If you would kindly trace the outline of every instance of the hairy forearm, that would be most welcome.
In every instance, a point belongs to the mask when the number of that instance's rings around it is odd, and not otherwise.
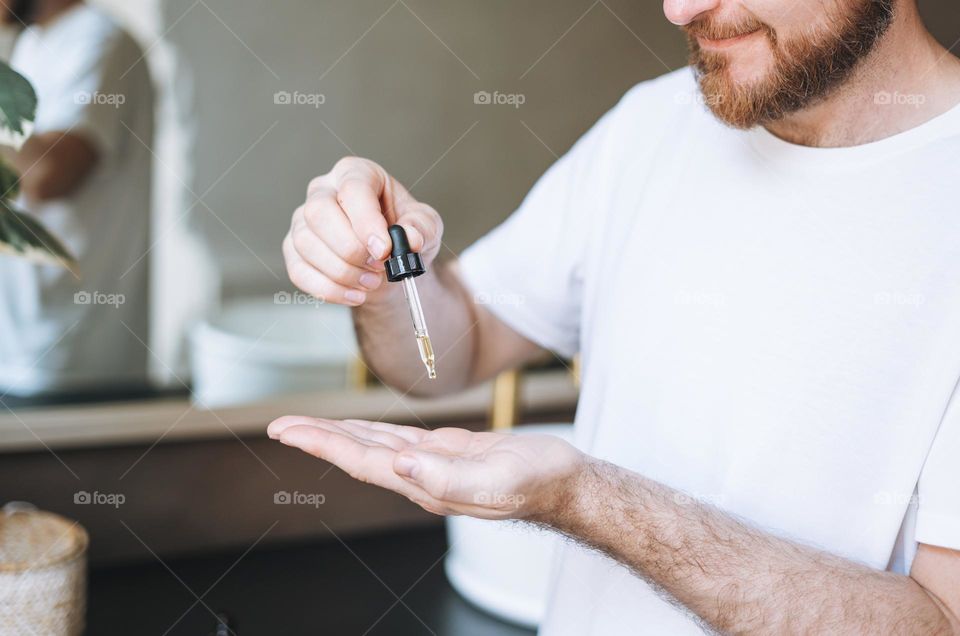
[[[56,199],[70,195],[79,187],[95,165],[98,159],[96,151],[90,143],[76,135],[65,133],[46,133],[29,137],[20,149],[10,157],[13,166],[20,176],[20,190],[31,201],[39,202]]]
[[[415,395],[436,395],[463,389],[472,382],[476,343],[478,336],[475,308],[448,264],[439,264],[416,280],[437,359],[438,377],[434,380],[427,379],[425,369],[420,360],[409,313],[401,284],[385,283],[386,289],[363,305],[353,310],[356,329],[364,359],[376,376],[388,385]]]
[[[717,631],[739,633],[861,633],[952,634],[951,621],[939,605],[913,578],[876,570],[759,531],[710,506],[692,500],[674,490],[626,470],[604,462],[588,461],[568,490],[568,500],[543,522],[611,556],[680,602]]]

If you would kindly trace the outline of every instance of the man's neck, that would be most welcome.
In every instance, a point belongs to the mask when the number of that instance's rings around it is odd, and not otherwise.
[[[919,125],[945,112],[960,103],[960,61],[936,41],[923,25],[913,3],[902,2],[896,17],[873,51],[857,65],[849,79],[824,100],[765,126],[769,131],[781,138],[797,144],[821,147],[837,147],[864,144],[891,136]]]
[[[42,0],[38,3],[38,7],[33,18],[33,23],[42,27],[52,22],[63,13],[75,5],[80,4],[81,0]]]

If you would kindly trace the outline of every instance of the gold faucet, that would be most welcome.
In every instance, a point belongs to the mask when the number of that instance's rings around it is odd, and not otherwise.
[[[522,367],[502,372],[496,376],[493,382],[492,399],[489,418],[491,431],[506,432],[519,424],[521,415],[522,380],[523,374]],[[572,365],[568,368],[577,387],[579,388],[581,369],[580,355],[578,354],[572,359]]]
[[[493,380],[492,401],[490,412],[490,429],[499,432],[507,432],[519,423],[521,390],[522,370],[518,368],[502,372]]]

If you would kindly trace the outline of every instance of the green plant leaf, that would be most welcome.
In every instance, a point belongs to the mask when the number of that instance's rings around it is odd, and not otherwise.
[[[9,200],[15,199],[19,192],[19,176],[14,169],[5,162],[0,161],[0,199]]]
[[[37,104],[36,93],[28,80],[14,70],[7,64],[0,62],[0,124],[18,134],[24,134],[23,124],[34,120]]]
[[[37,263],[58,265],[77,273],[77,262],[69,250],[32,215],[15,210],[7,201],[0,200],[0,251],[23,257]]]

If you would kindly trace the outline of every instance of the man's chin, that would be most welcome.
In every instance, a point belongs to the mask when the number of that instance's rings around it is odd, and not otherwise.
[[[762,98],[748,85],[734,85],[725,79],[713,81],[717,78],[701,77],[700,89],[703,102],[715,117],[728,126],[740,129],[750,129],[765,122],[765,114]]]
[[[768,81],[773,71],[773,65],[772,60],[754,59],[736,59],[727,64],[724,70],[727,82],[738,90],[752,90]]]
[[[727,125],[742,129],[749,129],[761,124],[770,119],[771,77],[772,73],[769,67],[762,62],[752,61],[740,63],[725,58],[720,64],[715,57],[709,70],[700,69],[698,73],[699,86],[702,96],[703,102],[717,118]]]

